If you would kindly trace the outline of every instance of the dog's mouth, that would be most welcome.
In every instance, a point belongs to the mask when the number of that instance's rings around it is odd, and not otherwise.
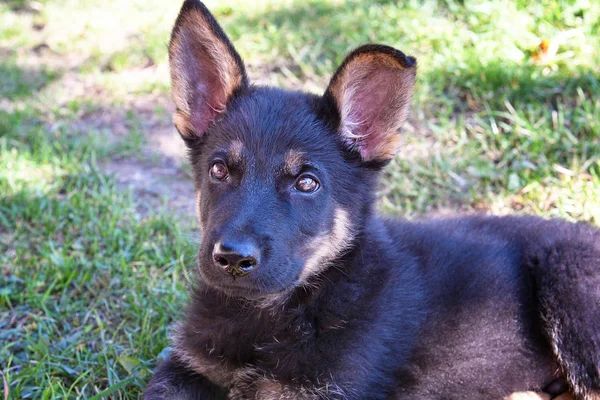
[[[244,287],[229,285],[219,285],[213,287],[228,297],[242,299],[251,302],[251,304],[260,308],[266,308],[280,305],[284,303],[289,299],[294,287],[288,287],[281,290],[267,292],[256,289],[251,289]]]
[[[212,285],[215,289],[219,290],[233,297],[242,297],[249,298],[258,297],[262,295],[268,295],[268,294],[258,289],[252,288],[236,285],[231,285],[215,284],[217,285]]]
[[[226,277],[231,279],[215,279],[203,273],[202,268],[199,268],[200,276],[203,283],[208,286],[224,294],[229,297],[237,298],[241,298],[249,300],[258,300],[260,301],[268,299],[285,297],[285,294],[290,292],[298,286],[294,284],[273,290],[269,290],[253,285],[242,284],[242,278]]]

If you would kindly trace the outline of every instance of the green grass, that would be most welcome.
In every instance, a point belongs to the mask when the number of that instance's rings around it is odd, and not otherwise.
[[[179,4],[158,0],[118,1],[66,0],[44,1],[12,0],[0,3],[0,366],[13,398],[137,398],[165,344],[168,327],[179,314],[185,300],[186,270],[193,262],[194,245],[190,245],[188,229],[164,208],[141,213],[134,194],[120,189],[101,167],[110,157],[136,157],[146,139],[144,117],[133,100],[163,98],[168,94],[166,44]],[[530,2],[526,1],[385,1],[297,0],[252,2],[229,0],[208,2],[246,61],[252,76],[261,82],[321,92],[331,72],[350,49],[364,42],[384,42],[419,57],[419,80],[410,124],[406,125],[403,150],[387,170],[381,189],[381,211],[412,216],[438,210],[489,210],[496,213],[523,212],[600,223],[600,3],[584,0]],[[108,140],[115,126],[90,119],[99,111],[122,116],[127,135],[115,142]],[[538,47],[544,38],[558,45],[557,52],[538,59]],[[169,124],[162,102],[154,110]]]

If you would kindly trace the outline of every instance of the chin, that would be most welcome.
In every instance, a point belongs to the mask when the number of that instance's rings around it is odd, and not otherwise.
[[[283,305],[290,297],[295,287],[296,286],[289,286],[283,289],[274,291],[265,291],[254,289],[249,289],[241,287],[225,286],[211,286],[216,290],[230,298],[235,298],[250,302],[253,305],[260,308],[271,308]]]
[[[241,299],[250,301],[262,307],[276,306],[283,303],[288,299],[295,288],[300,285],[297,281],[285,286],[276,288],[266,288],[260,289],[253,285],[252,286],[239,284],[242,279],[223,279],[221,276],[216,278],[207,273],[200,267],[199,272],[201,281],[204,285],[227,297]]]

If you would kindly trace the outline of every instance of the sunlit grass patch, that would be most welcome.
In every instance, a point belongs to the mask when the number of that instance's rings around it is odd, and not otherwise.
[[[14,149],[10,152],[3,152],[3,159],[0,163],[0,187],[5,191],[10,190],[12,191],[27,188],[33,188],[38,191],[43,192],[47,190],[56,177],[64,173],[62,170],[55,165],[49,164],[39,164],[31,160],[19,157],[18,151]]]
[[[515,210],[525,211],[530,214],[539,214],[549,217],[566,219],[572,222],[581,221],[588,221],[600,226],[600,179],[598,175],[593,176],[585,175],[574,175],[572,171],[564,170],[565,175],[560,179],[553,178],[540,182],[534,182],[524,187],[514,194],[507,193],[503,196],[489,196],[489,207],[492,212],[498,214],[514,213]]]
[[[21,99],[28,96],[44,87],[47,83],[56,79],[60,76],[59,72],[51,70],[42,66],[40,69],[33,69],[25,66],[21,66],[9,59],[0,61],[0,96],[6,99],[12,100]]]

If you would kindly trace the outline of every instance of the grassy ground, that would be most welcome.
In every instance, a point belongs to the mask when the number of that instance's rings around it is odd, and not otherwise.
[[[172,1],[10,0],[0,3],[0,370],[11,398],[137,398],[165,344],[168,326],[179,313],[185,300],[186,272],[193,263],[194,236],[179,216],[189,216],[189,209],[175,207],[170,198],[183,196],[186,204],[193,201],[192,191],[161,182],[123,187],[121,177],[155,169],[169,182],[186,178],[186,167],[163,167],[180,153],[164,150],[178,140],[170,127],[165,43],[179,5]],[[315,91],[322,90],[330,73],[348,50],[364,42],[386,42],[418,57],[420,74],[413,115],[407,127],[403,152],[387,170],[379,208],[386,213],[416,215],[439,210],[490,210],[497,213],[518,211],[600,223],[600,3],[588,0],[553,1],[409,1],[405,2],[320,0],[255,2],[227,0],[208,2],[250,66],[250,75],[259,82]]]

